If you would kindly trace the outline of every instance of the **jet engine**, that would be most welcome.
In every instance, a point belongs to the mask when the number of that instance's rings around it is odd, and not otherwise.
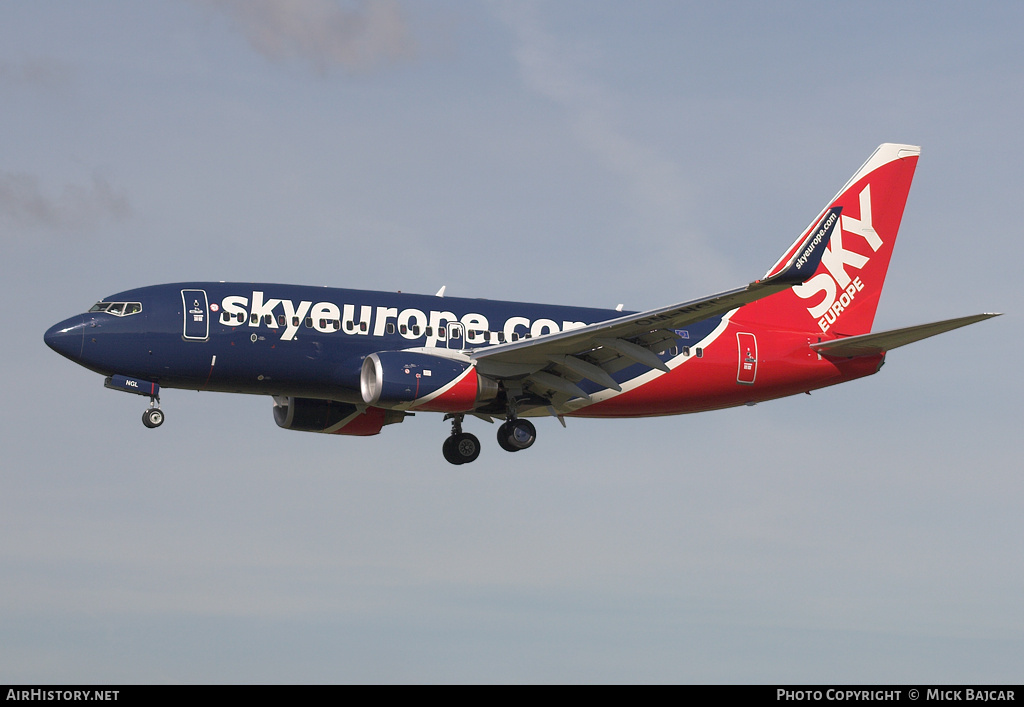
[[[330,400],[274,396],[274,418],[278,426],[284,429],[356,436],[369,436],[378,434],[385,425],[402,422],[406,414],[402,412]]]
[[[366,403],[388,408],[411,409],[434,412],[471,412],[480,401],[493,399],[498,394],[498,384],[493,380],[479,374],[471,361],[417,352],[387,351],[370,354],[363,360],[360,379],[361,394]]]

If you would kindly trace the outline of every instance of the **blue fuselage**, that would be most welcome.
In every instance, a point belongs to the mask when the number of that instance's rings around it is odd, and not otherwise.
[[[614,310],[262,283],[178,283],[133,289],[105,298],[104,303],[136,303],[138,312],[94,311],[77,315],[50,328],[44,337],[48,345],[79,364],[104,375],[120,374],[158,383],[164,387],[258,394],[286,395],[360,402],[359,379],[363,359],[373,352],[423,347],[460,349],[475,348],[556,332],[622,315]]]

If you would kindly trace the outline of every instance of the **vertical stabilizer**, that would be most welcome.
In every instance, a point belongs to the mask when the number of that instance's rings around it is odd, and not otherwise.
[[[880,146],[806,229],[790,250],[795,250],[811,231],[837,209],[841,212],[840,227],[835,228],[823,257],[813,276],[802,284],[743,307],[733,319],[760,323],[797,331],[807,331],[826,336],[851,336],[870,332],[920,151],[920,147],[887,143]],[[784,267],[791,255],[788,251],[765,276],[771,276]]]

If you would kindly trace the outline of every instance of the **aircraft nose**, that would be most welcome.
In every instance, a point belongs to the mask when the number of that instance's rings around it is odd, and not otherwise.
[[[53,350],[69,359],[76,360],[81,357],[84,344],[85,326],[85,315],[77,315],[52,326],[44,333],[44,342]]]

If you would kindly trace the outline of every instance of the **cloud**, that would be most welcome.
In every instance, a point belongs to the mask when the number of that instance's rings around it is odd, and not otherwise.
[[[196,0],[224,13],[237,23],[254,49],[272,61],[284,61],[295,58],[311,62],[321,73],[336,67],[352,72],[366,71],[382,65],[410,58],[415,52],[415,46],[397,0],[359,0],[341,3],[330,0]]]
[[[731,268],[707,242],[704,236],[687,227],[686,203],[693,198],[687,178],[677,164],[660,153],[658,149],[631,135],[618,124],[617,116],[624,113],[624,100],[585,71],[586,62],[572,46],[546,29],[531,4],[505,3],[498,6],[500,16],[512,31],[516,44],[514,52],[526,87],[563,108],[575,139],[610,172],[622,180],[629,203],[636,214],[637,237],[646,240],[646,248],[658,251],[658,259],[670,259],[691,281],[717,285],[732,274]]]
[[[34,176],[22,173],[0,173],[0,224],[22,229],[91,228],[104,221],[122,221],[132,213],[127,197],[123,194],[116,192],[106,180],[95,176],[88,185],[67,184],[58,196],[46,195]]]

